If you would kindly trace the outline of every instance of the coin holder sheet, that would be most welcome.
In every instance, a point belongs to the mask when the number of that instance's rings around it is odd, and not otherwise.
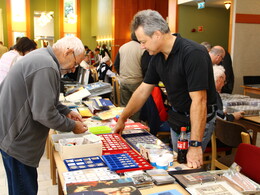
[[[69,171],[73,171],[83,169],[95,168],[106,167],[106,165],[103,161],[99,156],[92,156],[88,157],[76,158],[69,159],[65,159],[64,162],[66,166]]]
[[[102,140],[102,149],[103,153],[109,151],[115,151],[126,150],[131,149],[127,143],[126,142],[126,141],[121,138],[119,134],[115,134],[114,133],[110,134],[103,134],[97,135],[102,137],[101,142]]]
[[[128,144],[130,145],[139,152],[140,152],[140,144],[145,144],[156,145],[160,148],[162,149],[171,150],[169,146],[168,146],[159,139],[153,135],[148,133],[149,134],[140,134],[132,135],[130,134],[126,135],[122,135]]]
[[[104,168],[98,168],[81,170],[65,172],[63,174],[64,179],[65,183],[86,182],[89,181],[112,180],[115,179],[120,179],[120,177],[116,172],[109,170],[110,169],[106,167]]]
[[[118,153],[120,154],[103,155],[102,156],[103,159],[111,171],[121,170],[123,169],[127,169],[138,168],[138,164],[126,153]]]
[[[131,171],[138,170],[146,170],[153,169],[153,166],[138,153],[136,151],[132,150],[126,150],[122,151],[119,151],[122,153],[126,153],[137,163],[138,167],[136,168],[128,169],[118,170],[115,172],[120,173]],[[114,153],[112,154],[119,153],[116,151],[112,152],[107,152],[104,154],[110,154]]]

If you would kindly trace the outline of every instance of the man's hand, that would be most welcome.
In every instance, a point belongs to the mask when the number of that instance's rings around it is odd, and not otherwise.
[[[73,130],[73,133],[78,134],[80,134],[86,132],[88,130],[87,125],[86,125],[83,123],[79,121],[75,121],[75,126]]]
[[[68,113],[67,116],[69,118],[73,120],[83,122],[81,115],[77,112],[76,111],[72,111]]]
[[[234,116],[235,120],[238,120],[243,117],[245,113],[243,112],[245,111],[238,111],[240,112],[235,112],[231,114]]]
[[[123,129],[124,131],[125,125],[125,121],[124,123],[121,119],[120,121],[120,117],[114,129],[114,133],[117,133],[122,134]]]
[[[187,155],[187,166],[191,168],[198,168],[202,166],[203,164],[203,155],[202,148],[200,147],[189,147]]]

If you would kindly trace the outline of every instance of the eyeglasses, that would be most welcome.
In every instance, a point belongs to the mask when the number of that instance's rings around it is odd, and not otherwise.
[[[72,68],[68,68],[66,69],[60,68],[60,70],[68,70],[77,69],[75,68],[79,67],[79,65],[76,60],[76,57],[74,52],[73,50],[73,54],[72,52],[75,62],[74,60],[74,66]]]
[[[225,86],[227,83],[226,78],[222,76],[219,78],[221,78]]]
[[[79,65],[76,60],[76,57],[74,52],[73,50],[74,61],[75,60],[73,69],[74,68],[80,67],[79,66]]]
[[[223,58],[221,55],[217,55],[221,57],[221,62],[225,61],[224,60],[224,56]]]

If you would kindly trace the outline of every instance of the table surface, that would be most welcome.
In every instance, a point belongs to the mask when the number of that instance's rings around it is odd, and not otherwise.
[[[256,143],[257,137],[257,133],[260,132],[260,116],[248,116],[244,117],[237,121],[239,123],[245,126],[247,130],[248,129],[252,129],[253,131],[252,144],[255,145]]]
[[[260,84],[255,84],[257,85],[242,85],[241,87],[245,88],[244,89],[244,95],[246,95],[246,93],[250,93],[260,95]]]
[[[165,191],[168,190],[176,189],[181,193],[185,195],[187,194],[187,195],[189,194],[183,187],[176,183],[177,184],[172,184],[157,186],[151,187],[153,188],[144,189],[140,190],[143,195],[159,192]],[[59,154],[57,151],[54,151],[53,154],[57,169],[59,182],[60,187],[62,187],[64,195],[64,189],[65,185],[63,177],[63,173],[68,171]],[[60,193],[61,195],[61,192]]]
[[[247,116],[242,118],[244,119],[245,120],[246,120],[260,124],[260,116]]]

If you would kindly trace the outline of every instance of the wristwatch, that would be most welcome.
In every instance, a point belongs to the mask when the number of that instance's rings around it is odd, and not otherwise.
[[[197,141],[193,140],[190,140],[189,142],[189,146],[193,147],[197,147],[202,146],[202,142]]]

